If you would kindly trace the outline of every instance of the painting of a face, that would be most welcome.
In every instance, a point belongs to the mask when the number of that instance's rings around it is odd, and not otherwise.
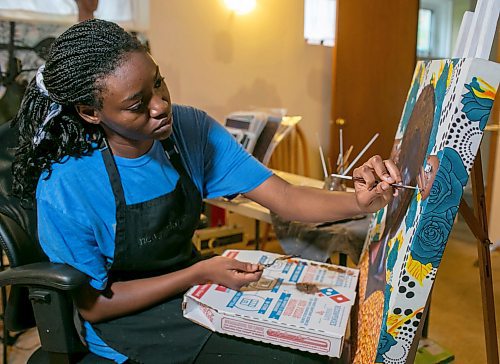
[[[430,195],[431,189],[435,179],[439,166],[439,158],[435,155],[429,155],[426,162],[425,167],[422,167],[420,173],[417,177],[417,184],[420,190],[423,201]]]
[[[429,137],[433,124],[435,104],[434,99],[434,89],[432,85],[428,85],[422,91],[415,105],[402,139],[395,141],[392,154],[393,160],[400,169],[402,176],[403,184],[410,185],[417,185],[417,179],[420,175],[421,168],[424,163],[426,151],[429,143]],[[370,245],[370,264],[367,288],[367,296],[376,291],[383,289],[385,282],[385,263],[387,256],[387,243],[397,232],[414,196],[414,190],[401,189],[387,207],[384,231],[379,241],[373,241]]]

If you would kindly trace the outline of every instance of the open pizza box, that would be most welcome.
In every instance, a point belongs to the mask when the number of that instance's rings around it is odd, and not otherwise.
[[[185,317],[213,331],[226,334],[334,357],[340,357],[345,336],[351,308],[355,301],[358,276],[359,270],[297,258],[276,260],[272,266],[265,268],[261,279],[237,291],[215,284],[209,284],[194,286],[185,294],[183,302],[183,313]],[[254,250],[226,250],[223,255],[247,262],[265,264],[281,256],[277,254]]]

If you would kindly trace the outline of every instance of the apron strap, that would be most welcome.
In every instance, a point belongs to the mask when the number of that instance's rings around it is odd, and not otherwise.
[[[184,176],[190,178],[184,166],[179,150],[178,150],[174,141],[174,137],[173,135],[165,140],[161,140],[161,143],[165,152],[165,154],[179,174],[179,175]]]
[[[109,146],[107,139],[103,136],[99,147],[102,154],[105,165],[114,195],[116,207],[118,212],[119,207],[125,207],[126,203],[123,188],[118,170],[110,147]]]
[[[124,192],[117,166],[107,139],[103,136],[99,148],[102,154],[115,199],[118,212],[118,207],[126,207],[126,202]],[[173,136],[161,141],[161,143],[166,155],[180,176],[189,177],[189,176],[182,162],[180,154],[173,140]]]

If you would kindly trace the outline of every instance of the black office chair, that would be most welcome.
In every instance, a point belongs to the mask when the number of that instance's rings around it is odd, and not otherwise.
[[[30,358],[28,363],[107,363],[111,362],[89,353],[79,335],[79,329],[75,323],[75,311],[70,292],[85,283],[88,279],[84,274],[67,265],[50,263],[40,247],[36,237],[36,214],[34,208],[24,208],[18,199],[12,196],[10,192],[12,186],[11,167],[17,142],[18,129],[10,127],[10,122],[0,126],[0,245],[9,262],[9,267],[0,273],[0,287],[11,286],[4,314],[4,325],[10,331],[22,331],[36,326],[40,337],[41,347]]]

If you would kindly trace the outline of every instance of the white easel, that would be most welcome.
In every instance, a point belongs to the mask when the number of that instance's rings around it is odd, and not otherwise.
[[[473,205],[472,209],[462,197],[459,211],[464,218],[467,224],[477,239],[482,302],[487,361],[488,364],[498,364],[499,362],[492,275],[491,264],[490,247],[491,241],[489,240],[484,185],[480,149],[478,151],[471,175],[473,195]],[[463,18],[453,56],[455,58],[476,58],[489,59],[500,11],[500,0],[478,0],[475,12],[466,12]]]

